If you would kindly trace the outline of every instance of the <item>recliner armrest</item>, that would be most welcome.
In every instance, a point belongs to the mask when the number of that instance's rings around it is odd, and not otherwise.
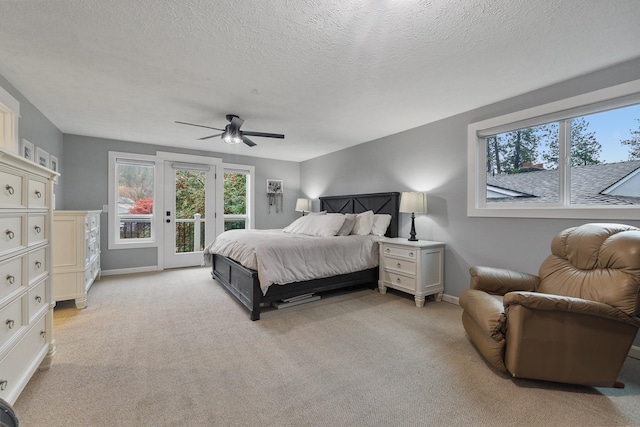
[[[535,291],[540,283],[540,278],[536,275],[497,268],[481,266],[472,266],[469,271],[471,276],[470,285],[471,289],[482,290],[489,293],[503,295],[512,291]]]
[[[530,309],[548,311],[568,312],[600,317],[626,323],[640,328],[640,319],[630,316],[618,309],[603,303],[584,299],[557,295],[532,292],[521,292],[515,291],[505,294],[503,300],[504,306],[508,316],[509,307],[515,305],[521,305]]]

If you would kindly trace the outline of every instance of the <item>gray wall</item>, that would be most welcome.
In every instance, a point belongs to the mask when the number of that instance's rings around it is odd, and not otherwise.
[[[410,130],[307,161],[301,164],[301,193],[311,196],[390,191],[426,191],[428,195],[428,216],[415,218],[418,238],[446,242],[445,265],[445,293],[456,297],[469,286],[468,268],[473,265],[485,265],[515,269],[526,272],[537,273],[539,265],[548,254],[552,237],[562,229],[591,221],[583,220],[493,218],[467,218],[467,124],[640,78],[640,59],[588,75]],[[409,214],[401,214],[401,236],[408,236],[410,224]],[[640,226],[640,221],[625,221],[631,225]],[[608,218],[593,218],[605,222]]]
[[[259,229],[282,228],[297,218],[300,214],[294,210],[296,200],[299,195],[299,163],[193,150],[182,150],[163,146],[64,134],[65,170],[61,177],[65,190],[62,205],[66,210],[99,210],[108,204],[108,151],[115,151],[154,155],[158,151],[182,153],[221,158],[226,163],[253,165],[255,169],[256,188],[255,225]],[[157,250],[153,248],[108,250],[108,224],[107,213],[102,213],[101,218],[102,233],[101,238],[101,262],[103,270],[112,270],[152,266],[157,265]],[[283,213],[276,213],[272,208],[270,214],[266,192],[266,179],[282,179],[284,184],[283,197]]]
[[[63,157],[63,133],[49,120],[27,99],[8,81],[4,77],[0,76],[0,86],[20,102],[20,113],[18,133],[19,139],[23,138],[59,158],[59,170],[61,171],[64,166]],[[62,207],[63,186],[59,181],[54,187],[56,198],[56,208]]]

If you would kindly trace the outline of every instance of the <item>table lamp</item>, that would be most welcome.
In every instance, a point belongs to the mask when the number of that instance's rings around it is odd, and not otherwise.
[[[415,229],[415,214],[427,214],[427,201],[426,194],[422,192],[403,192],[401,196],[401,200],[399,208],[399,212],[406,213],[411,213],[411,228],[409,241],[417,241]]]

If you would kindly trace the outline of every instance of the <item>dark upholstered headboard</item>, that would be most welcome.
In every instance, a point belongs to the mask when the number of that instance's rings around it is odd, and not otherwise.
[[[386,234],[387,237],[398,237],[399,227],[399,212],[400,192],[389,192],[387,193],[381,193],[350,195],[320,197],[320,209],[325,210],[329,213],[361,213],[370,210],[377,214],[390,214],[392,218]]]

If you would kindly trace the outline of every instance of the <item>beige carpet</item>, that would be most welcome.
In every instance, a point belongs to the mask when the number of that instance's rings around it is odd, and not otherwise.
[[[58,350],[51,370],[36,373],[14,406],[23,427],[52,426],[446,426],[454,425],[497,426],[640,425],[640,360],[628,358],[619,379],[627,384],[625,389],[602,389],[511,379],[497,373],[482,360],[466,337],[460,322],[461,308],[447,303],[428,302],[423,308],[417,308],[410,296],[366,290],[340,294],[307,304],[263,313],[261,321],[256,322],[210,278],[208,269],[196,268],[157,273],[104,277],[90,290],[87,309],[77,311],[71,302],[60,303],[55,311],[55,331]]]

